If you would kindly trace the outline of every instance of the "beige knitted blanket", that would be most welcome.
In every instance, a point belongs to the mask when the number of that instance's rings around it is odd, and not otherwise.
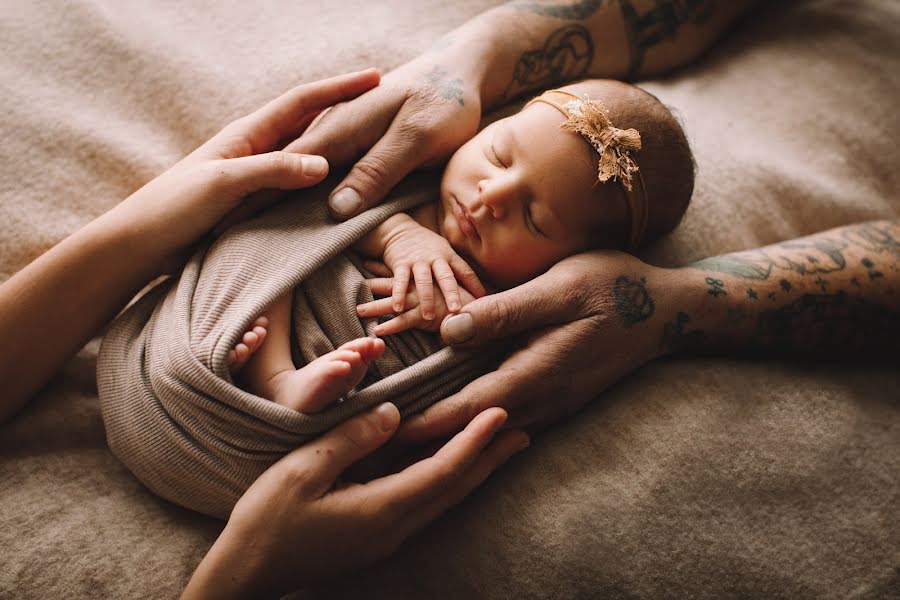
[[[455,391],[485,368],[490,353],[464,353],[442,346],[436,335],[413,331],[387,337],[385,355],[371,366],[365,380],[341,402],[318,414],[304,414],[237,388],[228,371],[227,355],[250,325],[279,296],[294,288],[292,331],[301,365],[355,338],[371,335],[376,321],[356,317],[356,305],[373,299],[356,260],[343,251],[390,215],[429,200],[433,188],[405,185],[388,203],[340,225],[328,218],[324,196],[333,186],[334,179],[313,191],[299,194],[245,224],[230,229],[212,245],[195,253],[179,276],[158,285],[123,313],[105,336],[98,358],[97,377],[101,407],[110,448],[144,484],[160,495],[190,509],[225,519],[241,495],[264,470],[293,448],[362,410],[390,400],[408,415]]]

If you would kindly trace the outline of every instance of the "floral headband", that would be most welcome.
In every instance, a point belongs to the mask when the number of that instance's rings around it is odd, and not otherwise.
[[[644,236],[647,219],[647,203],[643,181],[639,168],[630,153],[641,150],[641,134],[635,129],[622,130],[613,126],[608,115],[608,109],[599,101],[585,98],[560,90],[550,90],[528,102],[527,106],[538,101],[554,107],[566,117],[561,129],[578,133],[596,150],[600,157],[598,169],[598,184],[610,180],[621,181],[629,208],[631,227],[628,243],[628,249],[637,249]]]

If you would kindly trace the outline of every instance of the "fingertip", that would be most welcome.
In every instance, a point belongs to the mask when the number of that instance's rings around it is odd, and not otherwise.
[[[400,414],[398,409],[392,402],[385,402],[374,409],[373,413],[377,418],[382,431],[387,432],[395,430],[399,424],[400,420]]]

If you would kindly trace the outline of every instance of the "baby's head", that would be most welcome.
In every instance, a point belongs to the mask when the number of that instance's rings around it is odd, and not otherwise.
[[[489,125],[452,155],[442,179],[439,224],[442,235],[491,283],[506,288],[533,278],[563,258],[588,249],[603,248],[635,249],[668,233],[678,224],[690,201],[694,180],[694,162],[684,131],[669,110],[652,95],[634,86],[611,80],[588,80],[546,93],[516,114]],[[585,135],[560,127],[569,120],[571,107],[588,109],[597,105],[576,102],[565,93],[601,102],[608,112],[608,121],[618,130],[618,142],[606,146],[603,174],[597,175],[600,155]],[[637,140],[632,128],[640,135],[640,150],[626,150]],[[614,146],[619,148],[622,171],[613,160]],[[629,156],[638,170],[628,175]]]

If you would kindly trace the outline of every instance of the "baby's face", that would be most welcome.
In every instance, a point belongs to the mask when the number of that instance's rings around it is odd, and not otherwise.
[[[516,285],[536,276],[563,258],[600,244],[590,235],[600,225],[623,217],[618,209],[624,201],[619,185],[594,185],[597,179],[597,157],[580,135],[560,130],[563,115],[551,106],[536,102],[515,115],[492,123],[459,149],[448,163],[441,184],[441,209],[438,216],[441,233],[462,256],[471,259],[474,268],[490,282],[504,288]]]

